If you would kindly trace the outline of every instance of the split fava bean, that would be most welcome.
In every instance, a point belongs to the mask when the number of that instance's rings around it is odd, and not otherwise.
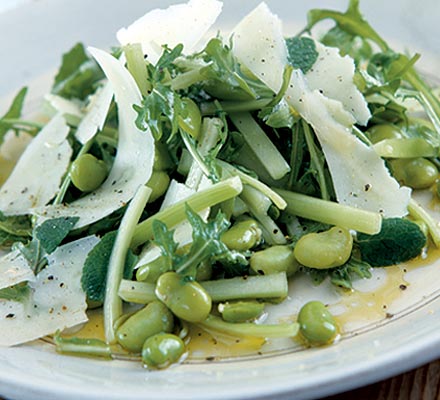
[[[168,188],[170,181],[170,179],[167,173],[163,171],[158,171],[154,170],[147,184],[152,190],[152,191],[148,200],[148,203],[152,203],[159,198],[165,193]]]
[[[263,312],[266,304],[255,301],[237,301],[235,302],[231,302],[223,303],[218,306],[219,311],[222,315],[223,320],[230,322],[244,322],[252,320],[258,318]]]
[[[322,302],[316,301],[312,301],[305,304],[301,309],[298,315],[298,322],[300,326],[300,334],[312,345],[324,345],[333,341],[338,333],[338,329],[337,324],[334,318]]]
[[[80,190],[84,192],[89,192],[98,188],[104,181],[107,175],[107,167],[105,163],[90,154],[83,154],[76,159],[72,164],[70,172],[70,175],[73,185]]]
[[[130,317],[120,325],[116,332],[117,341],[124,348],[132,352],[141,352],[144,343],[146,339],[160,332],[171,332],[174,327],[174,316],[166,306],[161,301],[153,301]]]
[[[393,174],[396,179],[404,185],[408,186],[414,189],[426,189],[433,185],[437,180],[439,172],[436,166],[430,161],[424,158],[415,158],[411,159],[401,159],[391,160],[390,163]]]
[[[348,230],[340,227],[334,227],[326,231],[319,233],[310,233],[302,236],[296,244],[294,250],[294,255],[298,262],[304,266],[319,269],[327,269],[343,265],[349,258],[351,254],[353,243],[353,238]]]
[[[197,139],[200,133],[201,127],[201,113],[199,108],[195,102],[189,98],[183,98],[181,103],[182,105],[182,111],[178,117],[178,123],[180,128],[186,132],[195,139]]]
[[[156,286],[155,292],[157,297],[178,317],[189,322],[199,322],[205,320],[211,311],[212,306],[212,302],[211,298],[204,288],[197,281],[187,281],[176,272],[167,272],[159,277]]]
[[[172,364],[177,362],[181,359],[185,352],[185,345],[182,339],[175,335],[167,333],[159,333],[147,339],[144,344],[142,350],[142,362],[148,367],[154,369],[160,369],[165,368]]]
[[[244,251],[249,250],[260,243],[262,235],[262,231],[259,227],[257,222],[251,219],[241,221],[235,224],[227,231],[222,235],[221,239],[226,246],[231,250]]]
[[[289,246],[277,245],[276,246],[272,246],[264,250],[256,252],[250,257],[250,266],[252,270],[259,274],[267,275],[281,272],[285,272],[289,276],[293,275],[298,270],[299,266],[298,262],[295,257],[292,249]]]

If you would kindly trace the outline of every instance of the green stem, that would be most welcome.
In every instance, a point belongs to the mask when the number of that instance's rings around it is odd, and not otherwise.
[[[186,214],[185,209],[187,204],[195,212],[199,212],[205,209],[235,197],[240,194],[243,188],[240,180],[237,176],[217,183],[182,200],[174,204],[168,208],[155,214],[137,225],[133,237],[131,244],[131,248],[135,248],[153,238],[153,231],[152,226],[155,219],[159,220],[166,224],[168,228],[175,226],[186,219]]]
[[[104,323],[105,335],[107,343],[111,344],[116,342],[114,327],[115,322],[122,314],[122,301],[118,294],[118,290],[122,279],[127,252],[138,221],[144,209],[152,190],[145,186],[140,186],[130,203],[121,221],[109,261],[103,310],[104,314]]]
[[[266,196],[281,210],[285,209],[287,204],[284,199],[269,187],[259,180],[254,178],[231,165],[219,159],[215,160],[219,166],[233,176],[238,176],[244,184],[248,185],[256,189]]]
[[[291,214],[304,218],[328,224],[342,227],[348,229],[352,229],[362,233],[375,234],[379,232],[381,228],[382,218],[380,214],[337,203],[316,198],[309,196],[280,189],[273,189],[277,192],[286,200],[287,204],[286,211]]]
[[[90,357],[98,357],[102,358],[111,359],[112,357],[112,352],[110,346],[106,343],[98,339],[67,338],[64,338],[58,335],[54,335],[54,342],[56,346],[56,351],[59,353],[79,356]]]
[[[171,88],[176,91],[186,89],[196,83],[201,81],[206,78],[200,73],[200,68],[184,72],[179,74],[170,81],[169,84]]]
[[[1,119],[1,124],[16,126],[24,126],[34,128],[39,130],[43,128],[46,124],[36,122],[13,118],[3,118],[5,119]]]
[[[213,102],[209,102],[201,103],[200,108],[202,115],[212,115],[217,113],[221,111],[228,113],[235,112],[248,112],[253,111],[260,110],[266,106],[271,103],[272,99],[266,98],[261,99],[248,101],[233,101]]]
[[[150,283],[146,282],[142,282],[127,280],[123,279],[120,284],[118,294],[124,301],[139,304],[147,304],[158,299],[155,294],[155,284]]]
[[[276,147],[263,130],[250,114],[246,112],[242,112],[238,113],[231,113],[230,118],[234,124],[241,133],[245,141],[268,172],[272,179],[277,180],[281,179],[290,171],[290,167]]]
[[[310,127],[306,121],[302,119],[302,124],[306,141],[307,146],[310,154],[311,163],[311,167],[316,171],[317,175],[317,179],[321,194],[322,199],[327,200],[331,199],[329,193],[327,189],[326,180],[324,170],[324,162],[321,162],[319,157],[317,148],[314,141],[312,133]]]
[[[151,85],[149,79],[147,67],[141,45],[139,43],[126,45],[123,49],[126,57],[127,63],[127,67],[129,71],[135,80],[139,88],[142,95],[145,96],[148,94],[151,89]]]
[[[229,279],[223,279],[212,281],[205,281],[200,283],[210,296],[213,302],[217,302],[229,300],[250,299],[272,299],[285,298],[288,293],[288,283],[286,273],[282,273],[244,277],[237,277]],[[140,304],[147,304],[157,299],[155,293],[155,284],[128,280],[122,280],[118,292],[119,296],[125,301]]]
[[[240,197],[247,206],[252,215],[256,218],[263,228],[263,233],[266,241],[270,244],[285,244],[286,242],[285,236],[279,227],[267,213],[271,204],[270,200],[261,192],[249,186],[245,186]]]
[[[268,325],[249,323],[232,323],[226,322],[219,317],[210,315],[206,320],[196,325],[205,330],[217,332],[233,336],[240,336],[238,337],[248,336],[266,338],[288,338],[297,336],[299,329],[299,323],[284,323],[276,325]]]
[[[229,300],[246,299],[281,298],[285,298],[288,293],[288,283],[286,274],[283,272],[276,274],[240,277],[210,281],[200,282],[209,294],[214,302]]]
[[[427,225],[429,233],[436,247],[440,247],[440,228],[438,224],[426,210],[419,204],[415,200],[411,198],[410,202],[408,206],[408,210],[410,214],[414,219],[423,221]]]

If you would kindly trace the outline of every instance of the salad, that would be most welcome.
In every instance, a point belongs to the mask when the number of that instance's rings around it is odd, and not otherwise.
[[[288,319],[269,322],[268,314],[285,303],[290,285],[301,275],[318,284],[329,280],[339,292],[353,292],[353,281],[371,278],[373,269],[392,266],[425,256],[440,245],[439,223],[412,197],[417,190],[430,190],[434,198],[439,195],[440,102],[437,94],[414,68],[419,57],[395,52],[360,14],[358,1],[350,0],[347,11],[310,10],[305,30],[286,39],[280,19],[263,2],[242,19],[230,33],[210,33],[223,5],[219,0],[193,0],[161,10],[153,10],[116,34],[119,45],[108,51],[76,44],[63,58],[39,118],[32,121],[21,115],[28,88],[21,89],[0,121],[0,244],[5,253],[0,260],[0,346],[15,346],[48,336],[60,353],[102,358],[137,358],[149,369],[160,369],[183,361],[201,331],[228,345],[243,343],[257,352],[269,340],[283,338],[311,347],[335,343],[344,331],[325,303],[310,300]],[[88,336],[77,329],[95,314],[102,315],[103,337]],[[330,18],[335,26],[317,36],[315,25]],[[193,21],[190,33],[178,22],[183,18]]]

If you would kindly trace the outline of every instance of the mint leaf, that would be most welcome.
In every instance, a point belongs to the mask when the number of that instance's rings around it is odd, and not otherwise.
[[[40,241],[41,246],[46,252],[48,254],[52,253],[60,244],[65,238],[74,226],[79,219],[79,217],[62,217],[58,218],[52,219],[43,222],[43,223],[35,228],[35,238]]]
[[[315,63],[318,57],[319,53],[317,52],[315,43],[313,39],[305,37],[293,37],[286,39],[286,44],[288,52],[288,61],[293,67],[297,69],[301,69],[303,73],[307,73],[312,67]]]
[[[109,261],[117,234],[117,231],[113,231],[104,235],[99,242],[89,253],[84,264],[82,277],[81,280],[82,287],[86,294],[88,299],[91,300],[100,302],[104,300],[108,267]],[[124,279],[131,279],[134,266],[138,258],[130,251],[128,251],[126,259],[124,273]]]
[[[304,268],[305,272],[309,274],[315,284],[320,284],[328,277],[330,278],[330,282],[334,285],[346,289],[352,289],[352,281],[354,277],[365,278],[371,278],[371,265],[352,256],[345,264],[339,267],[328,269],[322,269]]]
[[[418,225],[406,219],[396,218],[383,219],[381,231],[378,234],[370,235],[359,233],[357,236],[357,242],[359,246],[362,260],[374,267],[395,265],[409,260],[419,255],[426,244],[426,238]]]

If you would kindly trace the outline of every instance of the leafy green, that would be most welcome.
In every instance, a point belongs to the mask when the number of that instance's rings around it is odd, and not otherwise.
[[[173,270],[183,275],[194,278],[196,274],[198,266],[205,261],[210,260],[215,260],[228,259],[229,261],[237,258],[220,239],[222,235],[231,224],[220,211],[213,220],[206,222],[186,204],[186,212],[187,218],[191,225],[193,230],[192,235],[193,240],[189,251],[183,255],[176,254],[177,245],[174,241],[172,232],[169,232],[165,224],[158,220],[153,221],[154,237],[154,241],[161,249],[163,255],[171,265]]]
[[[41,246],[47,254],[51,254],[61,243],[66,237],[71,230],[79,219],[79,217],[61,217],[59,218],[51,219],[43,222],[43,223],[35,228],[35,238],[40,241]]]
[[[223,43],[220,38],[213,38],[208,43],[202,53],[202,57],[208,65],[202,68],[200,72],[205,79],[202,88],[211,95],[220,99],[243,100],[249,100],[261,97],[271,97],[272,94],[265,85],[253,77],[244,74],[240,64],[233,53],[232,42],[228,45]]]
[[[355,60],[356,65],[359,65],[361,62],[370,58],[373,52],[372,48],[368,41],[356,35],[351,34],[337,26],[336,26],[331,29],[321,38],[321,42],[326,46],[339,48],[341,56],[347,55]]]
[[[81,278],[81,285],[86,294],[88,299],[91,300],[100,302],[104,300],[108,267],[109,262],[117,234],[117,231],[113,231],[104,235],[99,242],[89,253],[84,264],[82,277]],[[137,257],[129,250],[126,258],[124,272],[124,279],[131,279],[134,265],[137,259]]]
[[[180,108],[180,96],[171,89],[171,88],[160,83],[156,83],[150,94],[143,98],[141,106],[134,105],[134,109],[137,111],[138,115],[136,120],[136,124],[140,129],[145,130],[149,127],[155,139],[156,140],[160,140],[169,126],[171,127],[171,136],[177,132],[178,126],[177,118]]]
[[[3,141],[5,135],[9,130],[14,128],[14,124],[7,120],[14,120],[20,118],[22,111],[25,99],[28,89],[27,87],[23,87],[17,94],[13,100],[7,112],[0,119],[0,145]]]
[[[166,131],[170,134],[166,136],[173,137],[178,129],[177,116],[181,108],[181,102],[180,95],[164,83],[173,75],[175,67],[173,64],[176,58],[179,57],[183,49],[183,45],[178,45],[172,49],[165,47],[162,55],[155,66],[149,65],[149,70],[148,74],[151,78],[151,82],[152,88],[149,94],[143,97],[141,106],[133,105],[138,115],[135,122],[138,128],[142,130],[150,129],[156,141],[160,140]]]
[[[55,78],[52,90],[53,93],[69,99],[72,98],[83,100],[94,91],[97,82],[104,78],[104,75],[94,60],[89,57],[86,53],[83,44],[78,43],[69,51],[63,55],[62,63]]]
[[[365,19],[360,12],[359,7],[359,0],[350,0],[347,11],[343,13],[337,11],[321,9],[313,9],[308,12],[308,24],[306,29],[309,30],[319,22],[325,19],[331,19],[335,21],[338,27],[354,36],[359,36],[373,41],[384,51],[388,50],[388,45],[377,33]]]
[[[30,218],[27,216],[4,216],[0,210],[0,246],[6,246],[11,245],[15,242],[24,242],[28,240],[32,235],[32,228]]]
[[[311,69],[315,63],[317,59],[319,54],[316,48],[314,40],[310,38],[306,37],[292,37],[285,40],[287,48],[288,54],[288,61],[294,68],[301,69],[303,73],[307,73]]]
[[[19,284],[14,286],[6,288],[0,290],[0,299],[10,300],[13,301],[20,302],[24,302],[29,296],[31,292],[30,287],[26,284]]]
[[[333,285],[346,289],[352,289],[352,281],[354,277],[365,278],[371,278],[371,266],[366,262],[360,260],[353,256],[344,265],[329,269],[324,269],[304,268],[306,273],[310,275],[315,284],[320,284],[328,277]]]
[[[396,218],[383,219],[381,231],[378,234],[370,235],[360,233],[356,236],[360,251],[362,260],[368,263],[373,267],[393,265],[407,261],[419,255],[426,244],[426,237],[417,224],[406,219]]]
[[[314,25],[325,19],[333,19],[336,23],[336,27],[354,37],[358,37],[365,41],[370,40],[379,46],[381,52],[374,55],[369,67],[369,72],[377,76],[378,71],[384,79],[378,79],[383,82],[386,81],[382,88],[373,87],[373,90],[377,92],[388,90],[392,87],[396,88],[394,81],[400,79],[406,82],[415,90],[419,92],[421,100],[420,103],[423,107],[427,115],[436,127],[437,133],[440,137],[440,101],[433,93],[430,87],[414,68],[414,64],[419,58],[418,54],[411,58],[391,50],[387,43],[371,26],[363,17],[359,9],[359,0],[350,0],[348,10],[344,13],[331,10],[316,9],[309,11],[308,18],[308,23],[306,30],[310,31]],[[342,41],[341,44],[346,46],[346,41]],[[377,118],[374,122],[381,122]],[[377,110],[374,115],[377,117]]]

